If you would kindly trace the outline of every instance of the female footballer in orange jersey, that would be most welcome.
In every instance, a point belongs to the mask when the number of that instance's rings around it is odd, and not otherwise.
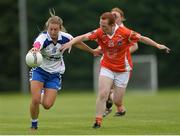
[[[93,126],[93,128],[100,128],[102,124],[102,120],[103,114],[105,110],[106,101],[113,85],[114,93],[113,100],[114,102],[117,107],[117,112],[122,112],[122,106],[120,102],[121,96],[121,92],[123,91],[124,92],[128,83],[130,72],[132,69],[132,63],[131,56],[129,48],[135,43],[139,41],[157,48],[161,50],[165,50],[168,54],[170,50],[170,49],[164,45],[158,43],[147,37],[141,35],[125,27],[118,26],[115,22],[115,19],[112,13],[108,12],[104,12],[100,17],[100,27],[95,30],[96,31],[91,32],[75,37],[74,39],[62,46],[60,50],[63,52],[67,49],[71,50],[72,45],[78,42],[83,41],[93,40],[97,41],[98,45],[101,47],[103,55],[101,62],[101,67],[99,77],[99,89],[97,98],[96,103],[96,111],[95,122]]]
[[[114,15],[116,24],[119,26],[123,27],[124,26],[123,22],[126,20],[124,14],[124,13],[120,8],[116,7],[112,9],[111,12]],[[112,88],[107,101],[106,102],[106,109],[104,113],[103,117],[107,116],[110,112],[111,114],[113,102],[113,88]],[[116,112],[115,116],[121,116],[125,115],[126,111],[124,106],[123,105],[123,97],[125,92],[121,91],[121,100],[120,100],[121,102],[122,112]],[[128,49],[130,49],[130,53],[133,53],[138,49],[138,45],[139,44],[135,43]]]

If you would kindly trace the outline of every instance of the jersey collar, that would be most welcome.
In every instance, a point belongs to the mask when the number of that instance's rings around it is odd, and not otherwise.
[[[111,39],[114,35],[116,31],[119,27],[116,23],[115,26],[115,28],[113,34],[111,35],[107,34],[107,36]]]
[[[47,35],[48,41],[52,41],[52,39],[47,30]]]
[[[62,35],[60,30],[58,33],[58,41],[61,40],[62,40]],[[47,30],[47,37],[49,41],[53,41],[51,37],[48,32]]]

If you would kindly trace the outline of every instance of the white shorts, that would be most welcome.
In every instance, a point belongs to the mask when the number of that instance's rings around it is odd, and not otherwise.
[[[111,78],[113,80],[114,84],[115,85],[119,87],[126,88],[130,77],[130,72],[114,72],[106,68],[102,67],[101,66],[100,72],[100,76],[105,76]]]

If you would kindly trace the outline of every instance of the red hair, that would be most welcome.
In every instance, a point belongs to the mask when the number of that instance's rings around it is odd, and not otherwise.
[[[100,19],[105,20],[107,19],[108,20],[108,24],[111,25],[115,24],[115,19],[112,13],[110,12],[106,12],[102,14],[100,18]]]

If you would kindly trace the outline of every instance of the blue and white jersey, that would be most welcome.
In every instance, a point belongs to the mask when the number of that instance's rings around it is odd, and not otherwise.
[[[39,44],[40,46],[41,53],[43,57],[43,61],[41,65],[38,67],[40,67],[44,70],[50,73],[58,73],[63,74],[65,71],[65,66],[63,58],[63,54],[59,50],[63,45],[64,44],[68,42],[73,38],[70,34],[63,32],[60,31],[58,34],[58,39],[57,43],[53,43],[53,42],[48,32],[44,32],[39,35],[34,42],[34,45]]]

